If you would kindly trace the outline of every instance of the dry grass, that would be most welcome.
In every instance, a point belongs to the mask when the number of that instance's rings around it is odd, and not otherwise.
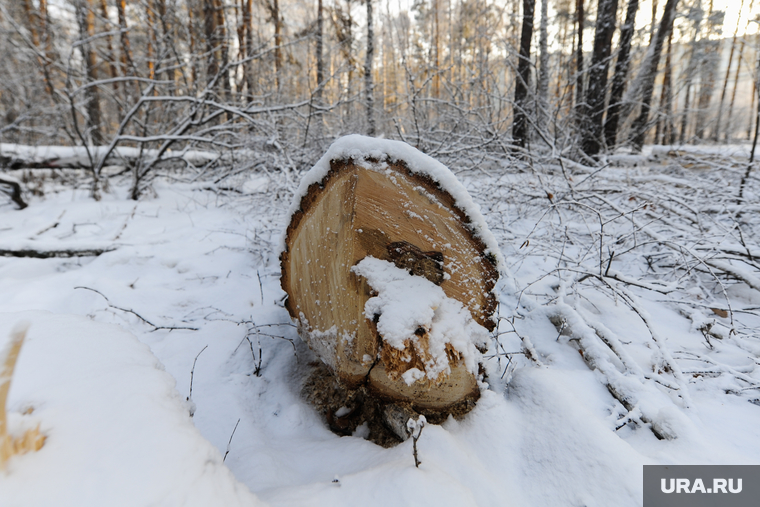
[[[8,461],[12,456],[38,450],[43,446],[46,437],[40,433],[39,427],[27,431],[20,437],[14,437],[8,433],[8,428],[6,407],[8,395],[16,363],[28,329],[28,323],[23,323],[12,329],[10,343],[0,354],[0,398],[0,470],[4,470]]]

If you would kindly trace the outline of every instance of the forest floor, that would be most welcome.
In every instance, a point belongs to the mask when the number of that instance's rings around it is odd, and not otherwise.
[[[152,194],[137,202],[128,199],[128,182],[115,177],[99,202],[61,178],[34,183],[44,195],[32,196],[24,211],[0,201],[0,250],[46,252],[104,250],[100,255],[40,258],[0,256],[0,347],[20,320],[32,324],[14,375],[8,406],[11,433],[38,425],[48,439],[40,451],[12,458],[0,479],[0,505],[316,505],[639,506],[642,501],[642,464],[760,464],[760,179],[752,175],[744,190],[745,202],[737,204],[739,183],[747,165],[746,147],[711,149],[647,148],[642,155],[616,155],[596,169],[549,156],[526,163],[486,162],[456,174],[479,205],[507,260],[499,286],[499,326],[486,356],[487,384],[475,409],[463,418],[425,427],[417,444],[421,465],[415,469],[411,440],[386,450],[358,436],[338,437],[299,393],[315,357],[301,341],[283,306],[278,251],[298,174],[270,171],[240,173],[221,185],[157,177]]]

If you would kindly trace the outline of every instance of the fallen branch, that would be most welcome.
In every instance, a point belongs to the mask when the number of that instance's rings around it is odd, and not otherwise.
[[[98,290],[82,286],[77,286],[73,289],[85,289],[96,293],[105,299],[109,307],[110,308],[133,314],[145,323],[154,328],[153,331],[162,330],[191,330],[196,331],[200,329],[198,328],[186,326],[159,326],[149,321],[133,310],[131,309],[119,307],[111,304],[108,298]]]
[[[27,204],[23,200],[21,196],[21,186],[17,181],[0,176],[0,185],[6,185],[11,188],[10,197],[13,202],[20,208],[18,209],[23,209],[27,207]]]
[[[0,256],[5,257],[20,257],[46,259],[51,258],[91,257],[95,257],[107,252],[117,249],[113,248],[67,249],[63,250],[36,250],[27,248],[19,249],[4,249],[0,248]]]

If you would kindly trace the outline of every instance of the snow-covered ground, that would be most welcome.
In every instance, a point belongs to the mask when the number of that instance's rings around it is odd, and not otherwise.
[[[282,305],[277,248],[299,175],[273,172],[238,175],[231,194],[206,184],[155,180],[155,194],[137,202],[128,200],[128,182],[114,181],[99,203],[64,184],[47,181],[44,197],[33,197],[24,211],[0,200],[0,250],[108,250],[99,256],[40,258],[0,257],[0,349],[19,320],[32,323],[11,386],[9,429],[17,433],[38,424],[48,440],[40,451],[12,458],[0,479],[0,505],[315,505],[641,506],[643,464],[760,464],[760,291],[758,205],[735,205],[738,181],[745,168],[729,154],[711,154],[701,166],[698,151],[684,159],[646,152],[597,171],[557,159],[540,161],[531,167],[488,165],[459,175],[496,236],[507,268],[499,285],[501,324],[486,356],[489,388],[466,418],[425,427],[417,444],[422,465],[415,469],[411,440],[387,450],[359,437],[337,437],[299,393],[314,355],[302,344]],[[757,202],[757,179],[744,190],[749,202]]]

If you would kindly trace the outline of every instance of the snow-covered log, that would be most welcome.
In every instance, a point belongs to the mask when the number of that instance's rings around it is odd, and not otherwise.
[[[446,167],[404,143],[350,135],[337,141],[302,181],[295,199],[281,254],[282,286],[288,296],[286,306],[305,340],[348,390],[365,386],[376,398],[409,404],[419,411],[448,412],[453,406],[471,406],[479,396],[477,380],[480,351],[494,324],[496,300],[493,290],[498,276],[498,248],[480,213],[463,186]]]
[[[17,144],[0,143],[0,167],[8,169],[31,168],[91,168],[98,165],[102,157],[108,153],[106,161],[103,165],[122,165],[135,162],[141,158],[149,159],[158,155],[158,150],[133,147],[117,147],[109,152],[109,146],[73,146],[29,146]],[[195,166],[201,166],[220,158],[219,154],[211,151],[193,150],[184,150],[177,153],[169,151],[162,156],[162,160],[179,160]]]

